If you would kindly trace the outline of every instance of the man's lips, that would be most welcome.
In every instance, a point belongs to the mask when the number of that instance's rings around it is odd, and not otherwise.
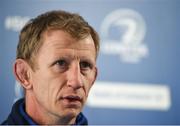
[[[78,109],[82,107],[83,102],[83,98],[81,96],[74,94],[70,94],[66,95],[63,95],[60,99],[63,104],[65,108],[73,108]]]
[[[76,95],[67,95],[60,98],[63,100],[68,100],[69,102],[73,102],[77,101],[82,102],[82,98],[80,96]]]

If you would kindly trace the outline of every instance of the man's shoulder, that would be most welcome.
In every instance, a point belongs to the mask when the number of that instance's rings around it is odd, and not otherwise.
[[[25,99],[20,99],[13,104],[13,105],[10,113],[6,119],[6,120],[1,123],[1,125],[16,125],[17,123],[17,125],[23,121],[24,120],[19,111],[20,104],[23,104],[24,100]]]
[[[6,120],[4,121],[0,124],[1,125],[8,125],[8,121]]]
[[[1,125],[12,125],[16,123],[12,120],[12,118],[8,116],[8,118],[0,124]]]

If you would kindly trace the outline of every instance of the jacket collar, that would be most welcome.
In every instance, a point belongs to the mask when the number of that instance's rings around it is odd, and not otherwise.
[[[13,105],[12,110],[6,121],[5,120],[4,124],[8,124],[23,125],[38,125],[25,111],[25,101],[23,97],[22,99],[20,99]],[[74,125],[87,125],[88,123],[88,122],[85,116],[81,113],[77,116],[76,121]]]

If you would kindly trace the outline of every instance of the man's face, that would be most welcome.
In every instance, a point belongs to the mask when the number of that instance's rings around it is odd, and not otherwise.
[[[36,100],[36,107],[42,109],[47,113],[51,115],[64,117],[69,116],[74,117],[78,115],[84,105],[88,95],[90,89],[94,82],[96,78],[97,71],[96,66],[96,56],[94,42],[90,35],[84,39],[80,40],[73,39],[69,34],[60,30],[55,30],[53,31],[48,31],[43,34],[43,44],[38,53],[35,61],[38,66],[36,70],[32,72],[31,82],[33,86],[33,94]]]

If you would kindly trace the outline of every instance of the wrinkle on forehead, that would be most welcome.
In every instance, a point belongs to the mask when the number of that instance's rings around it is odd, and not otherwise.
[[[96,52],[94,42],[91,36],[87,36],[87,37],[81,40],[78,40],[73,38],[67,33],[60,30],[54,30],[56,31],[51,31],[51,33],[45,33],[44,36],[44,42],[40,50],[46,58],[45,54],[46,55],[49,55],[49,58],[58,57],[64,55],[64,56],[69,54],[72,57],[84,57],[92,59],[96,59]]]
[[[78,40],[74,38],[72,38],[72,36],[65,32],[61,30],[50,30],[52,31],[48,31],[44,33],[44,39],[46,46],[53,46],[60,49],[63,48],[75,49],[84,50],[92,50],[93,52],[95,51],[95,47],[94,42],[91,36],[92,35],[90,35],[83,39],[79,40]]]

